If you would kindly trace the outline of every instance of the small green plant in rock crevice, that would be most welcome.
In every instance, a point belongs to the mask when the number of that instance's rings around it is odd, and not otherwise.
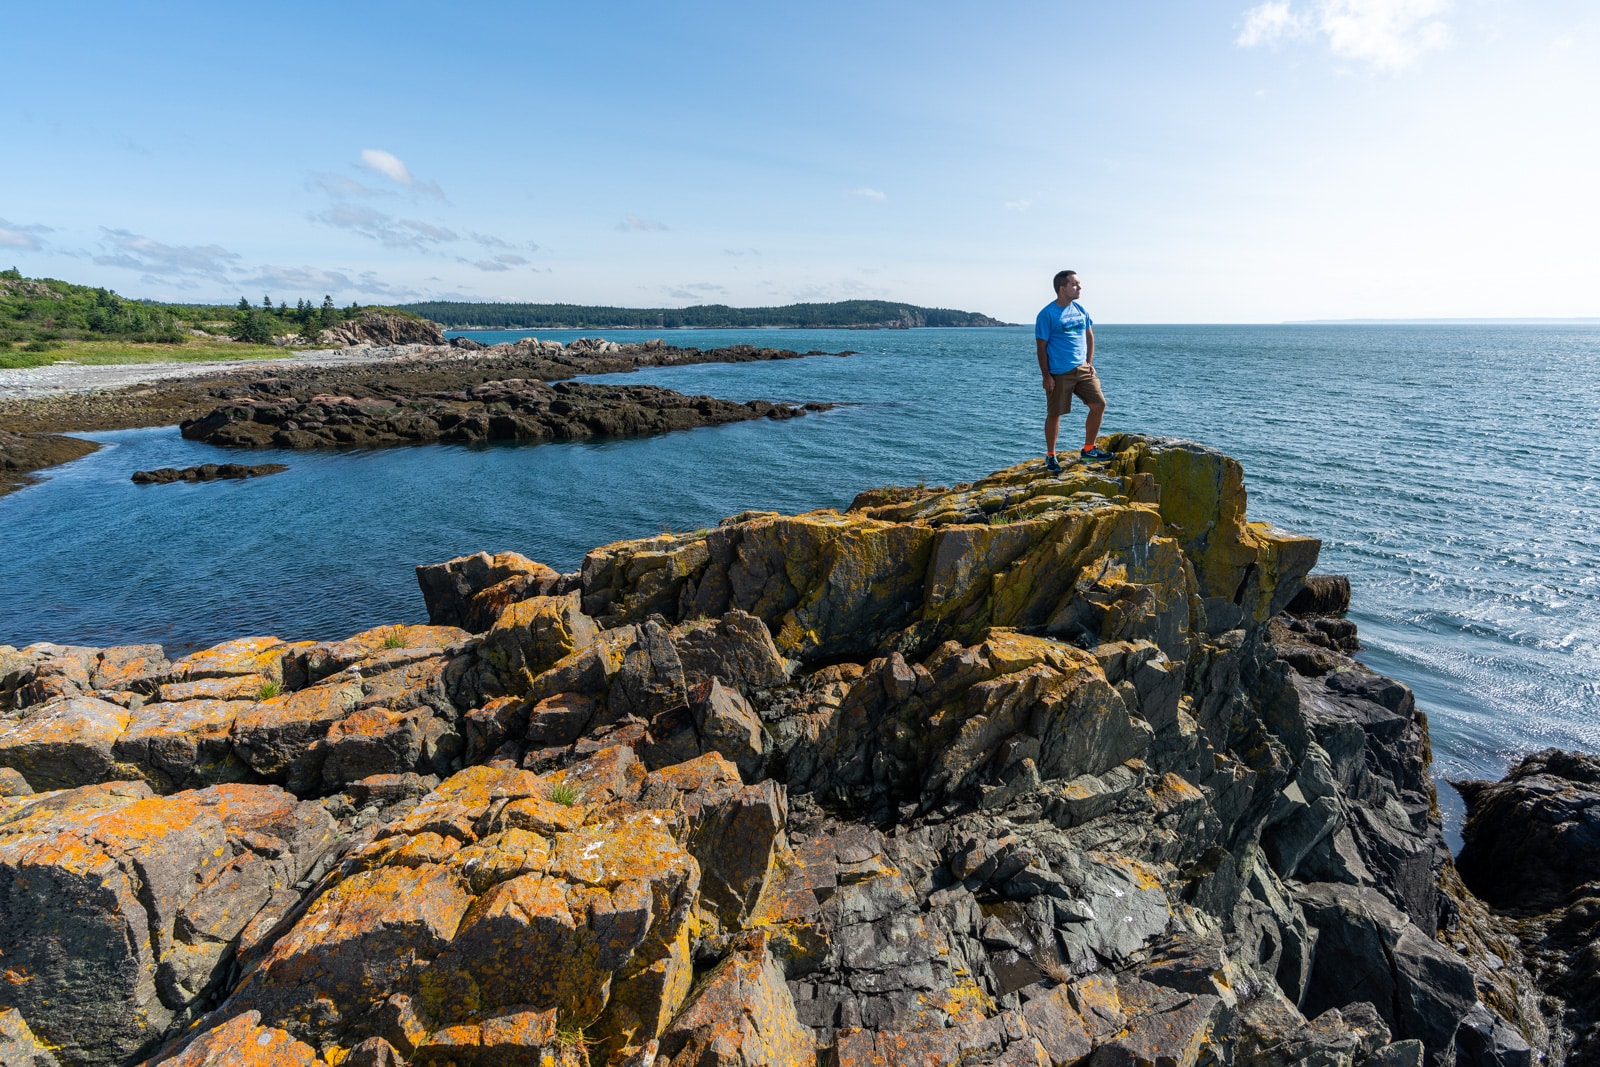
[[[562,782],[551,787],[548,794],[548,798],[551,802],[565,806],[572,806],[578,802],[579,795],[576,789],[568,783]]]
[[[386,649],[394,649],[406,647],[406,640],[404,634],[400,631],[399,627],[394,627],[384,638],[382,647]]]
[[[562,1022],[557,1024],[553,1039],[555,1044],[559,1047],[584,1053],[586,1057],[592,1046],[585,1032],[585,1028],[569,1022]]]
[[[279,682],[272,680],[265,680],[259,688],[256,694],[257,701],[264,701],[269,700],[277,696],[281,691],[281,687]]]

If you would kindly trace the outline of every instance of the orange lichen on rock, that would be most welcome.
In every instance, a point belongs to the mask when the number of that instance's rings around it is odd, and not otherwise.
[[[181,658],[171,665],[167,675],[174,681],[191,681],[195,679],[258,676],[281,683],[283,679],[283,659],[291,650],[291,646],[278,637],[263,636],[237,638]]]
[[[314,1049],[281,1029],[261,1025],[259,1012],[249,1011],[233,1017],[215,1028],[204,1032],[176,1053],[147,1061],[146,1067],[279,1067],[331,1067]]]
[[[755,939],[748,947],[729,956],[716,967],[660,1037],[660,1051],[675,1063],[698,1064],[714,1063],[726,1067],[813,1067],[817,1059],[812,1033],[797,1020],[794,1003],[783,976],[769,956],[764,937]]]
[[[32,709],[18,722],[0,731],[0,766],[9,766],[20,772],[35,789],[67,789],[107,780],[114,765],[113,745],[130,723],[131,715],[125,708],[93,697],[79,696],[62,698]]]

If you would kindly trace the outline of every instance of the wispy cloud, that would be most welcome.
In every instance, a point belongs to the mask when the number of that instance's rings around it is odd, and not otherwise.
[[[416,220],[400,219],[374,209],[354,204],[342,202],[310,217],[315,221],[333,227],[348,230],[393,248],[408,248],[425,251],[440,244],[460,240],[459,236],[447,228]]]
[[[17,249],[31,251],[39,250],[42,246],[41,235],[54,232],[52,228],[46,226],[15,223],[0,218],[0,248]]]
[[[1360,63],[1376,70],[1396,71],[1412,64],[1423,52],[1448,46],[1452,37],[1448,26],[1440,17],[1450,8],[1450,0],[1312,0],[1298,7],[1289,0],[1268,0],[1247,11],[1235,43],[1241,47],[1253,47],[1297,39],[1321,39],[1334,56]]]
[[[488,259],[474,261],[463,257],[457,257],[457,261],[474,267],[479,270],[489,272],[502,272],[511,270],[517,267],[528,265],[530,261],[520,255],[512,254],[501,254]]]
[[[147,278],[168,281],[196,278],[224,280],[241,256],[217,245],[189,246],[164,244],[146,236],[119,229],[102,228],[104,253],[94,256],[93,261],[98,264],[145,272]]]
[[[865,283],[855,278],[845,277],[831,283],[812,284],[788,290],[787,299],[798,302],[824,302],[842,299],[861,298],[884,298],[888,296],[888,292],[882,288]]]
[[[240,276],[235,279],[239,284],[294,291],[321,291],[328,294],[352,290],[356,285],[349,275],[341,271],[321,269],[307,266],[295,267],[266,265],[245,276]]]
[[[1027,199],[1017,199],[1004,202],[1004,209],[1021,213],[1026,213],[1031,206],[1031,201]]]
[[[724,254],[731,256],[740,257],[747,255],[760,256],[761,254],[760,250],[753,247],[749,248],[737,249],[724,249]]]
[[[665,224],[656,220],[641,218],[629,212],[622,222],[618,223],[616,228],[625,231],[666,231],[670,228]]]
[[[405,163],[392,153],[382,149],[366,148],[360,152],[360,165],[391,180],[396,183],[409,189],[443,198],[443,190],[434,182],[421,182],[415,178]]]
[[[540,250],[540,246],[533,242],[518,244],[511,242],[497,236],[471,232],[468,236],[469,240],[485,248],[493,250],[522,250],[536,252]]]
[[[311,174],[307,182],[307,188],[314,191],[320,191],[336,198],[349,197],[393,196],[393,193],[375,188],[343,175],[321,172]]]
[[[674,287],[667,287],[663,290],[670,298],[682,300],[703,300],[710,296],[726,294],[727,290],[725,286],[707,282],[697,282]]]
[[[880,202],[885,202],[888,198],[885,192],[869,187],[864,186],[847,191],[849,195],[858,196]]]

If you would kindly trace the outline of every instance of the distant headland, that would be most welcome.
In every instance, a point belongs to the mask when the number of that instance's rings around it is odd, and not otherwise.
[[[439,323],[448,329],[608,329],[832,328],[893,329],[932,327],[995,327],[1009,324],[979,313],[873,300],[854,300],[825,303],[804,303],[773,307],[737,308],[724,305],[700,305],[682,308],[631,308],[561,304],[431,301],[400,305],[401,310]]]

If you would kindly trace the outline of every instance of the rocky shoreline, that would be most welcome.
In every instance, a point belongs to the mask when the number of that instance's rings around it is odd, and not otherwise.
[[[0,1062],[8,1064],[687,1065],[1406,1065],[1563,1063],[1573,1019],[1540,992],[1511,922],[1466,890],[1440,835],[1425,716],[1406,687],[1359,664],[1346,583],[1312,574],[1319,542],[1247,520],[1239,464],[1194,443],[1123,435],[1103,440],[1116,458],[1053,478],[1029,463],[964,486],[867,491],[845,512],[745,512],[709,529],[599,546],[569,575],[506,551],[417,568],[431,625],[385,627],[331,643],[248,636],[170,662],[161,647],[0,649]],[[1584,780],[1561,825],[1582,824],[1599,769],[1546,759],[1497,811],[1548,805],[1556,770]],[[1594,871],[1580,862],[1539,901],[1564,901]],[[1470,825],[1488,869],[1510,862]],[[1525,866],[1546,846],[1508,831]],[[1575,830],[1549,847],[1583,845]]]
[[[136,383],[109,390],[63,380],[46,393],[17,389],[9,397],[0,390],[0,495],[30,481],[29,474],[90,453],[97,446],[62,433],[184,424],[205,424],[193,437],[242,447],[265,446],[273,435],[245,426],[262,416],[296,424],[273,429],[282,439],[270,447],[306,448],[387,445],[436,441],[542,440],[610,434],[652,433],[759,417],[781,418],[821,407],[757,402],[743,405],[651,387],[567,386],[559,397],[545,385],[579,376],[707,362],[754,362],[851,353],[801,352],[741,345],[706,350],[674,347],[655,340],[625,345],[585,337],[569,344],[532,339],[486,347],[459,337],[448,344],[366,345],[215,373],[202,365],[142,369]],[[404,417],[381,418],[387,408]],[[206,420],[224,409],[235,414]]]

